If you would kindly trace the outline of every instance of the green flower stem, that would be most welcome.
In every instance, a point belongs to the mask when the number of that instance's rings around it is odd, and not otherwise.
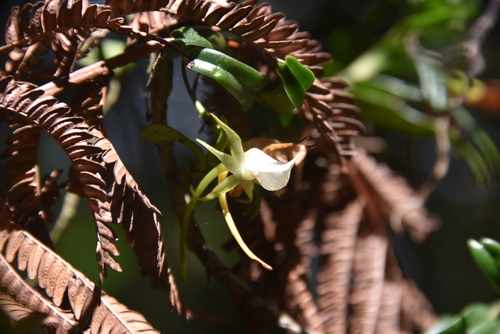
[[[264,268],[268,270],[272,270],[273,268],[258,257],[248,248],[238,231],[231,214],[229,210],[229,206],[228,206],[226,194],[225,193],[219,196],[219,200],[222,211],[223,214],[229,229],[231,233],[241,248],[249,258],[256,261],[261,264]],[[219,183],[223,181],[226,177],[228,172],[227,171],[219,174]]]
[[[190,218],[194,208],[198,200],[201,196],[203,192],[214,179],[220,174],[227,170],[221,163],[208,172],[205,177],[201,181],[195,190],[193,195],[187,205],[183,218],[181,226],[181,230],[179,248],[180,255],[181,269],[185,284],[188,286],[189,282],[187,267],[186,256],[186,242]]]

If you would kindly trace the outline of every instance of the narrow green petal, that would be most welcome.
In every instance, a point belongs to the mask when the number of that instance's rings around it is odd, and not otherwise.
[[[239,185],[242,181],[240,178],[234,175],[231,175],[225,179],[216,186],[213,189],[210,193],[203,197],[198,199],[198,200],[203,201],[208,201],[216,198],[226,193],[235,187]]]
[[[196,139],[196,140],[219,159],[222,163],[230,172],[238,177],[240,177],[243,169],[243,165],[240,162],[230,155],[227,154],[216,149],[199,139]]]
[[[236,132],[232,129],[226,124],[216,117],[215,115],[211,114],[211,115],[220,127],[226,132],[230,145],[231,151],[234,156],[238,161],[242,162],[244,158],[244,152],[242,143],[241,139]]]

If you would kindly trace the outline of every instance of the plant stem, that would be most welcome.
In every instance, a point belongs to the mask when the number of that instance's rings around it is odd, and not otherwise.
[[[194,194],[187,205],[183,218],[181,226],[180,240],[179,247],[181,267],[182,273],[186,286],[189,286],[189,281],[187,269],[186,254],[186,242],[188,231],[189,223],[194,207],[201,196],[203,192],[212,181],[219,175],[225,171],[227,176],[227,170],[221,163],[207,173],[205,177],[201,180],[194,192]]]

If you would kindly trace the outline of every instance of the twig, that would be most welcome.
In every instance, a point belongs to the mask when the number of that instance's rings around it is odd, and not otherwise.
[[[126,51],[122,54],[112,58],[100,61],[80,69],[71,73],[64,82],[55,82],[53,81],[39,87],[37,90],[41,90],[44,92],[43,96],[54,96],[76,86],[98,78],[108,76],[112,74],[112,70],[138,60],[154,52],[159,51],[162,47],[161,43],[155,41],[151,41],[140,46]]]

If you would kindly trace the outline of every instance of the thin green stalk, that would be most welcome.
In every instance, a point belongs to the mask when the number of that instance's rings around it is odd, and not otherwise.
[[[200,116],[200,117],[204,118],[207,116],[207,112],[201,102],[196,99],[196,96],[194,91],[189,84],[189,82],[186,71],[186,66],[185,66],[183,61],[181,61],[181,71],[184,84],[189,96],[193,103]]]
[[[182,273],[186,286],[189,286],[189,281],[187,268],[186,255],[186,241],[188,232],[189,222],[194,208],[198,200],[201,196],[204,191],[210,184],[219,174],[227,170],[221,163],[207,173],[205,177],[201,180],[194,192],[194,196],[192,196],[186,208],[183,218],[181,226],[180,241],[179,247],[181,267]]]

